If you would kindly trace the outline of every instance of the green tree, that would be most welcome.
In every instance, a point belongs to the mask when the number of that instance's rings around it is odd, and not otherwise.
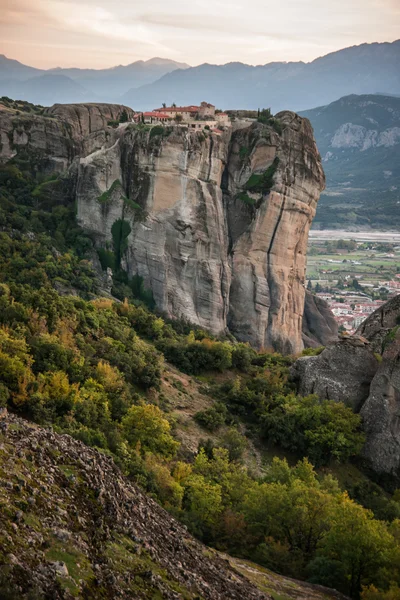
[[[207,482],[203,476],[198,474],[192,474],[185,480],[185,490],[183,500],[184,519],[189,525],[192,531],[205,540],[212,538],[212,533],[217,525],[219,517],[223,510],[221,485]]]
[[[379,569],[390,564],[390,558],[394,545],[394,540],[385,523],[380,521],[374,520],[372,512],[351,501],[345,493],[332,511],[329,529],[321,541],[319,550],[321,554],[331,559],[340,561],[344,568],[348,581],[348,587],[346,591],[353,598],[359,598],[362,586],[372,583],[376,577]]]
[[[129,118],[126,109],[123,109],[123,110],[120,117],[119,121],[120,123],[124,123],[128,122]]]
[[[130,407],[122,421],[123,430],[128,441],[134,447],[139,444],[143,452],[149,451],[162,456],[170,457],[174,456],[179,446],[179,442],[175,441],[170,432],[171,428],[169,422],[165,418],[162,411],[155,405],[148,404],[146,405]]]

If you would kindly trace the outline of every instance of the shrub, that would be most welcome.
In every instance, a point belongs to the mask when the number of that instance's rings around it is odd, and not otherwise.
[[[150,131],[150,139],[157,136],[163,136],[164,134],[164,128],[163,126],[155,125],[157,126],[153,126]]]
[[[258,412],[264,434],[267,438],[285,448],[309,457],[317,465],[327,464],[333,459],[343,462],[360,452],[366,436],[361,432],[361,421],[360,416],[355,414],[341,402],[321,401],[316,396],[298,397],[291,395],[286,396],[277,396],[269,402],[265,402]]]
[[[119,122],[122,123],[128,122],[128,114],[126,110],[127,109],[123,109],[123,110],[120,117]]]
[[[197,412],[194,416],[194,418],[201,426],[210,431],[215,431],[221,427],[225,423],[227,415],[227,411],[226,406],[221,403],[215,403],[214,406],[206,410]]]

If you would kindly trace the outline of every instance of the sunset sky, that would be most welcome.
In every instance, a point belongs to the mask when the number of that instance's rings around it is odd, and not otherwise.
[[[42,68],[71,66],[101,68],[158,56],[196,65],[204,62],[219,63],[238,61],[254,64],[262,64],[273,61],[310,60],[341,48],[366,42],[394,41],[400,37],[400,0],[189,0],[151,0],[0,0],[0,52],[27,64]]]

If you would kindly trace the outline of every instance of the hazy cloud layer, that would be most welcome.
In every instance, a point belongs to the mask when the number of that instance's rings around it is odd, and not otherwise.
[[[400,0],[242,0],[192,0],[188,2],[181,0],[152,0],[80,0],[0,0],[0,52],[28,64],[44,68],[55,66],[103,67],[158,56],[166,57],[192,64],[237,61],[259,64],[279,60],[311,60],[319,56],[346,46],[375,41],[393,41],[399,37],[400,25]]]

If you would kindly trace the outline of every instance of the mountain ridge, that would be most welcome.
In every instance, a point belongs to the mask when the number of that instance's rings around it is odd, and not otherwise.
[[[225,109],[232,108],[255,109],[268,105],[276,112],[280,110],[306,110],[313,106],[326,104],[351,93],[400,93],[400,78],[398,67],[400,59],[400,39],[393,42],[374,43],[348,47],[317,58],[310,62],[281,62],[277,61],[255,66],[237,62],[215,65],[206,63],[193,67],[167,59],[155,58],[109,69],[57,69],[57,73],[75,77],[88,91],[92,101],[122,102],[138,110],[150,109],[163,102],[185,105],[198,103],[200,97],[207,97],[210,102]],[[0,65],[0,95],[12,96],[4,80],[10,78],[10,69],[5,77]],[[34,69],[7,58],[14,66],[18,63],[19,81],[25,69]],[[132,81],[124,75],[133,70],[131,76]],[[49,71],[33,70],[36,75]],[[26,100],[31,100],[28,89]]]
[[[327,178],[327,190],[322,193],[313,227],[374,227],[389,228],[400,225],[398,214],[398,206],[400,199],[400,98],[392,95],[377,94],[359,95],[351,94],[327,105],[300,112],[311,121]]]

